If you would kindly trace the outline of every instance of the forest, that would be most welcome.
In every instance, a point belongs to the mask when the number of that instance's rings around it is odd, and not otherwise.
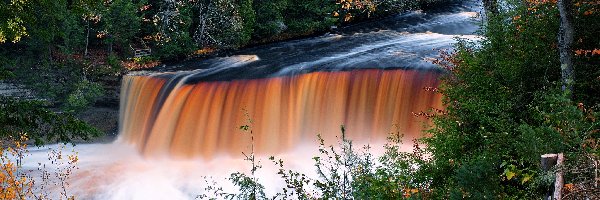
[[[339,141],[331,146],[320,140],[319,155],[313,155],[318,178],[286,168],[283,160],[273,157],[261,164],[252,150],[244,159],[251,167],[250,173],[236,172],[229,179],[240,191],[232,195],[217,186],[206,189],[212,193],[198,194],[200,198],[237,199],[544,199],[555,186],[556,174],[561,174],[562,180],[559,199],[600,199],[599,175],[600,151],[600,53],[600,0],[483,0],[483,15],[477,41],[457,38],[453,50],[440,50],[439,57],[433,61],[443,71],[440,87],[426,89],[441,95],[444,108],[414,113],[415,117],[430,120],[423,137],[414,141],[403,141],[401,133],[391,133],[382,156],[374,156],[344,137],[346,130],[341,126]],[[20,165],[7,154],[19,155],[25,144],[36,145],[92,140],[105,132],[81,119],[82,113],[92,107],[118,107],[121,78],[127,73],[190,59],[200,59],[233,54],[240,49],[319,35],[356,24],[369,22],[406,12],[444,6],[449,0],[183,0],[0,0],[0,84],[15,84],[32,92],[25,94],[3,94],[0,98],[0,135],[3,153],[0,174],[0,196],[6,199],[36,199],[27,178],[15,176]],[[267,194],[259,176],[255,174],[262,166],[272,164],[279,169],[278,174],[286,184],[274,197]],[[540,162],[541,154],[564,154],[564,163],[545,170]],[[413,152],[401,152],[402,143],[414,146]],[[252,136],[252,125],[243,125],[239,128]],[[139,49],[152,51],[140,56]],[[77,158],[68,157],[75,164]]]

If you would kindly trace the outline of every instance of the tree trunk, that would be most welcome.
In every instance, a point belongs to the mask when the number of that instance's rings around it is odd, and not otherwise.
[[[201,16],[200,15],[201,19],[201,27],[199,41],[200,41],[202,46],[204,47],[205,43],[204,45],[203,37],[205,33],[205,18]]]
[[[571,96],[573,91],[574,77],[574,70],[572,58],[572,45],[574,38],[574,29],[572,21],[573,20],[572,13],[572,4],[571,0],[558,0],[557,4],[560,15],[560,24],[558,38],[559,53],[561,66],[562,84],[562,90],[566,92]]]
[[[206,6],[206,12],[202,3],[200,6],[199,20],[201,24],[200,25],[199,37],[197,37],[197,43],[200,43],[202,47],[202,49],[205,45],[204,38],[206,22],[206,17],[204,16],[207,12],[208,7],[209,5]]]
[[[89,56],[88,55],[88,48],[89,42],[90,26],[90,21],[91,20],[87,19],[87,26],[86,41],[84,56],[85,57]]]
[[[51,64],[53,61],[53,57],[52,53],[53,55],[52,49],[52,45],[50,42],[48,45],[49,61]]]
[[[113,47],[113,43],[112,38],[108,39],[110,40],[108,43],[108,55],[112,54]],[[112,35],[109,35],[109,37],[112,37]]]

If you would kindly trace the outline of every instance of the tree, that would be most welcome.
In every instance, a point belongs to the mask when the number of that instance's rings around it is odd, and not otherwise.
[[[241,38],[241,44],[245,44],[249,42],[251,39],[252,34],[254,30],[254,28],[256,21],[256,15],[254,10],[252,6],[253,4],[253,0],[239,0],[238,2],[239,12],[243,22],[243,32]]]
[[[24,14],[31,18],[26,25],[28,29],[29,38],[26,42],[30,49],[37,51],[42,55],[46,55],[49,61],[53,61],[52,55],[57,44],[61,44],[65,37],[65,22],[68,15],[67,2],[66,0],[40,0],[30,4],[30,9],[27,9],[28,13]]]
[[[245,23],[241,16],[237,5],[231,1],[227,0],[216,0],[209,3],[203,17],[206,21],[204,34],[206,34],[206,37],[200,37],[205,40],[197,42],[222,49],[233,49],[238,48],[245,44],[246,40],[248,37],[244,35],[245,33],[244,27]]]
[[[284,21],[288,28],[287,28],[286,32],[290,33],[309,34],[319,31],[327,30],[338,21],[332,14],[340,6],[335,4],[335,1],[323,0],[304,1],[300,0],[288,0],[288,4],[284,10],[285,16]]]
[[[485,9],[487,14],[490,15],[495,15],[499,13],[497,0],[483,0],[484,8]]]
[[[268,38],[276,35],[282,32],[287,28],[284,22],[284,10],[287,6],[288,2],[287,0],[264,0],[260,1],[255,1],[253,6],[256,13],[256,25],[254,33],[254,38]]]
[[[11,137],[18,137],[18,133],[25,132],[29,133],[31,138],[35,141],[36,145],[41,145],[45,143],[58,142],[70,142],[75,139],[82,139],[87,140],[93,137],[100,136],[101,132],[95,128],[78,119],[71,112],[58,113],[45,108],[45,104],[40,101],[33,101],[19,100],[3,97],[0,100],[0,138],[5,139]]]
[[[133,40],[135,35],[139,32],[141,20],[137,15],[137,11],[138,9],[134,3],[130,0],[115,0],[110,4],[107,12],[104,18],[105,27],[108,34],[107,40],[109,47],[109,54],[112,50],[113,42],[120,46],[122,50],[129,49],[129,45]]]
[[[86,43],[85,27],[81,23],[81,18],[75,14],[69,11],[65,17],[64,21],[62,24],[64,31],[63,45],[59,45],[61,48],[63,53],[72,54],[79,50],[84,48]]]
[[[86,56],[88,55],[88,51],[90,40],[90,36],[92,28],[92,23],[96,24],[100,22],[100,14],[103,7],[101,0],[80,0],[82,1],[77,1],[73,3],[71,10],[75,18],[80,18],[84,21],[85,25],[85,32],[80,34],[84,34],[85,42],[84,52],[83,55]]]
[[[27,29],[25,26],[26,17],[22,15],[24,15],[28,5],[28,0],[10,0],[8,1],[0,1],[0,45],[8,40],[15,43],[21,40],[22,37],[28,36]]]
[[[552,177],[539,169],[539,156],[543,154],[564,152],[574,165],[590,152],[598,152],[583,141],[598,141],[598,118],[580,102],[587,102],[580,94],[587,87],[596,87],[590,79],[576,82],[580,89],[573,96],[581,98],[573,101],[562,93],[573,93],[572,64],[566,64],[563,55],[570,56],[574,34],[578,43],[599,44],[594,32],[582,32],[597,27],[598,21],[590,11],[572,18],[568,14],[578,13],[567,7],[584,1],[560,1],[559,10],[555,1],[506,1],[510,10],[502,10],[497,17],[490,17],[482,31],[485,38],[476,42],[459,42],[455,52],[441,63],[448,71],[439,90],[444,96],[446,111],[434,117],[434,126],[430,131],[431,135],[424,139],[433,161],[421,171],[431,177],[431,189],[439,199],[487,199],[536,199],[544,193]],[[566,182],[588,184],[579,180],[594,180],[594,174],[568,174]],[[586,64],[593,64],[598,57],[582,57],[568,58]],[[579,11],[589,11],[599,4],[587,5],[582,4]],[[586,22],[585,29],[577,29],[577,36],[571,26]],[[560,31],[559,48],[555,36]],[[561,92],[560,85],[567,92]],[[584,49],[594,49],[588,46]],[[558,70],[557,65],[563,66]]]
[[[572,95],[573,90],[574,78],[574,72],[572,50],[572,46],[574,38],[574,32],[572,10],[572,4],[571,0],[558,0],[557,4],[560,15],[560,24],[558,37],[558,41],[560,60],[561,66],[560,64],[563,85],[562,86],[562,90]]]
[[[154,23],[150,27],[151,30],[147,34],[151,34],[158,56],[162,59],[173,59],[182,57],[187,55],[194,50],[196,46],[190,33],[193,21],[193,9],[196,7],[202,7],[204,1],[172,1],[166,0],[168,1],[161,1],[151,4],[149,12],[147,13]]]

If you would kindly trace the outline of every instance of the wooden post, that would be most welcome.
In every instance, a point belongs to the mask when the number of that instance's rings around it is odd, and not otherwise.
[[[593,158],[589,158],[593,161],[594,161],[594,188],[598,188],[598,181],[600,181],[600,178],[598,178],[598,160],[597,160],[592,157]]]
[[[545,154],[541,156],[541,166],[544,171],[548,171],[549,170],[554,166],[555,166],[557,162],[558,156],[557,154]]]
[[[555,178],[554,187],[549,189],[550,190],[544,199],[553,200],[562,200],[562,189],[564,186],[564,180],[562,167],[564,160],[564,156],[562,152],[558,154],[545,154],[541,156],[541,166],[544,171],[552,170],[552,167],[556,166],[557,170],[555,174]]]
[[[594,175],[595,179],[594,180],[594,184],[595,188],[598,188],[598,182],[600,179],[598,177],[598,160],[595,160],[594,158]]]
[[[562,189],[564,185],[563,175],[563,171],[562,169],[563,167],[564,157],[563,153],[560,153],[559,152],[556,166],[557,166],[556,176],[555,183],[554,194],[553,196],[555,200],[561,200],[562,198]]]
[[[558,155],[556,154],[545,154],[541,156],[541,167],[543,171],[547,171],[551,170],[552,167],[555,166],[558,158]],[[552,200],[553,188],[549,187],[547,192],[545,196],[544,195],[544,200]]]

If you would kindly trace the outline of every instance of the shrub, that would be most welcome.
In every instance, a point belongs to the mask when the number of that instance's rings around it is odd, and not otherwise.
[[[434,160],[422,170],[432,176],[431,188],[435,198],[481,198],[522,199],[539,198],[549,186],[547,173],[541,171],[539,160],[542,154],[564,152],[568,159],[576,160],[587,153],[580,148],[585,138],[598,129],[598,124],[588,119],[587,114],[557,88],[560,80],[560,68],[555,36],[558,31],[557,9],[552,2],[544,2],[525,4],[519,2],[509,2],[508,6],[513,9],[503,11],[498,15],[488,19],[482,32],[485,38],[475,43],[460,40],[454,53],[439,63],[448,70],[440,89],[448,113],[434,117],[434,125],[429,132],[431,136],[423,139]],[[567,178],[567,182],[576,180]]]
[[[74,117],[72,113],[60,113],[54,112],[46,108],[43,102],[39,101],[35,101],[17,100],[9,98],[0,98],[0,138],[6,138],[10,136],[19,137],[13,133],[28,132],[38,146],[46,142],[69,142],[75,139],[82,139],[86,140],[92,137],[96,137],[100,135],[100,131],[81,121]]]
[[[39,163],[38,169],[40,177],[34,177],[33,170],[24,170],[23,165],[30,154],[26,143],[29,138],[26,133],[20,133],[17,139],[11,137],[3,141],[0,148],[0,198],[5,199],[50,199],[58,196],[70,200],[75,199],[74,196],[69,195],[69,178],[77,167],[78,158],[75,151],[68,154],[64,153],[64,145],[56,149],[51,148],[48,153],[48,160],[51,163]],[[60,194],[52,193],[57,191]]]
[[[254,1],[253,7],[256,13],[256,22],[253,37],[258,38],[269,38],[274,36],[280,33],[285,30],[287,26],[284,21],[284,10],[287,5],[287,0],[263,0],[261,1]]]
[[[72,112],[78,112],[86,108],[95,102],[96,99],[104,94],[104,91],[101,85],[97,83],[91,82],[87,80],[82,80],[76,85],[76,89],[70,94],[68,95],[65,107],[65,110]]]

